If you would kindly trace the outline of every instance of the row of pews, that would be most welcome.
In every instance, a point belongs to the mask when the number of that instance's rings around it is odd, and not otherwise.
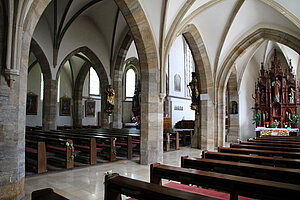
[[[38,129],[27,128],[25,138],[25,154],[26,170],[33,171],[39,173],[43,173],[53,166],[56,168],[72,169],[76,166],[82,166],[82,164],[86,164],[93,165],[99,162],[114,161],[119,158],[132,159],[134,155],[138,157],[140,150],[140,135],[139,130],[133,129],[97,129],[93,128],[71,129],[67,129],[55,131],[45,131]]]
[[[202,158],[196,158],[185,156],[181,158],[181,167],[169,166],[157,163],[150,166],[150,183],[128,178],[115,173],[106,175],[105,180],[105,200],[120,200],[122,194],[136,199],[232,199],[230,200],[238,199],[242,200],[259,199],[298,199],[300,196],[300,147],[300,137],[266,137],[261,138],[250,139],[246,142],[241,142],[238,144],[231,144],[229,148],[223,147],[219,147],[218,152],[202,151]],[[163,179],[172,181],[163,185]]]

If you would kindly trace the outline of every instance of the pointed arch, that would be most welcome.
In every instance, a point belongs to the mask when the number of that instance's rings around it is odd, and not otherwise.
[[[233,66],[234,68],[234,63],[240,55],[241,55],[250,47],[258,42],[265,40],[269,40],[283,44],[289,47],[295,51],[300,55],[300,39],[294,36],[284,32],[278,30],[267,28],[259,28],[241,40],[229,53],[220,69],[216,80],[215,93],[215,99],[217,103],[218,107],[217,115],[216,120],[217,118],[217,125],[218,145],[223,145],[225,140],[225,108],[224,110],[225,102],[225,96],[226,86],[228,82]]]
[[[157,162],[162,162],[163,154],[163,140],[162,136],[163,124],[162,116],[163,106],[160,91],[160,74],[157,50],[152,32],[146,16],[138,0],[115,0],[115,1],[123,15],[129,27],[136,45],[137,50],[140,62],[141,74],[141,113],[144,113],[141,117],[141,164],[147,164]]]
[[[187,42],[189,46],[193,56],[195,63],[196,67],[195,68],[198,75],[199,85],[201,95],[200,98],[200,112],[195,117],[195,133],[192,139],[192,146],[199,148],[206,149],[213,149],[214,145],[214,140],[211,127],[213,127],[214,121],[209,119],[213,119],[214,113],[210,111],[213,110],[213,101],[212,103],[213,95],[213,86],[212,73],[208,56],[203,40],[198,30],[195,25],[191,24],[183,28],[182,34]]]
[[[84,82],[90,67],[93,67],[97,74],[99,78],[100,82],[100,92],[102,97],[105,97],[105,93],[106,87],[110,84],[110,80],[102,63],[93,51],[88,48],[89,47],[84,46],[77,49],[68,54],[60,65],[58,71],[56,75],[56,80],[58,80],[59,75],[60,71],[66,62],[73,56],[79,53],[83,53],[88,59],[84,59],[85,61],[79,72],[77,77],[76,77],[73,94],[74,107],[73,124],[75,126],[82,126],[82,102],[83,88]],[[109,124],[108,116],[104,111],[106,105],[105,98],[101,98],[101,126],[107,128],[108,128]]]

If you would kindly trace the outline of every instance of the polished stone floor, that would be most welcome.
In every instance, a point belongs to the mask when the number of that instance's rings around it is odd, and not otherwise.
[[[100,200],[104,199],[104,173],[111,170],[115,173],[132,178],[141,180],[149,182],[149,166],[141,165],[136,162],[127,160],[115,161],[117,162],[103,164],[94,166],[60,172],[45,174],[26,178],[25,185],[26,199],[30,199],[30,195],[32,191],[40,189],[49,187],[54,189],[54,191],[70,199],[79,200],[90,200],[88,199],[96,200],[94,199]],[[180,166],[180,157],[183,156],[190,155],[188,156],[200,157],[201,150],[187,147],[181,147],[181,149],[179,150],[167,152],[164,153],[164,164],[176,166]]]

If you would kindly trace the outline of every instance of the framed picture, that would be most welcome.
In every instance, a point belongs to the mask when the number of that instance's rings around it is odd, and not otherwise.
[[[33,93],[34,92],[30,92],[28,93],[27,94],[26,109],[26,115],[37,115],[38,98],[38,97],[39,96]]]
[[[70,116],[71,114],[71,98],[67,96],[63,96],[65,97],[61,97],[60,100],[60,116]]]
[[[88,100],[86,100],[85,103],[85,116],[88,117],[94,117],[95,115],[95,101],[90,99]]]

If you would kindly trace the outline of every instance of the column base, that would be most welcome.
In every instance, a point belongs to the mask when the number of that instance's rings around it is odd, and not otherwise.
[[[25,196],[24,187],[25,178],[24,178],[19,181],[11,184],[0,186],[0,199],[3,200],[17,200],[21,199]]]

